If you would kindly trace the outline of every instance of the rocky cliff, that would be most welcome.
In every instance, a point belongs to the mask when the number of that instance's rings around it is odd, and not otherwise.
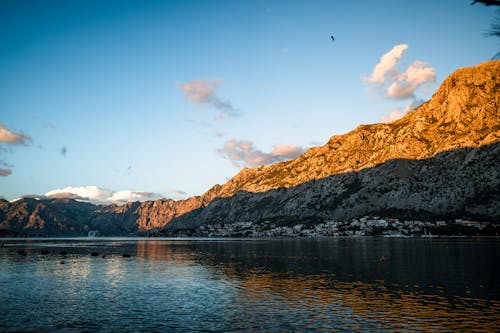
[[[43,236],[66,235],[77,236],[85,234],[93,228],[89,222],[89,217],[98,207],[94,205],[80,202],[70,199],[57,199],[39,200],[31,198],[24,198],[14,202],[10,202],[3,200],[0,201],[0,229],[10,231],[22,235]]]
[[[312,148],[294,160],[250,169],[244,169],[223,185],[216,185],[202,195],[179,201],[163,200],[121,205],[75,207],[82,203],[72,201],[65,213],[58,202],[46,201],[40,202],[0,203],[0,228],[23,232],[51,227],[66,232],[88,228],[103,228],[109,233],[126,234],[165,227],[171,230],[194,227],[204,223],[230,223],[240,221],[257,221],[273,218],[303,218],[307,216],[322,219],[341,219],[375,213],[438,216],[470,216],[487,219],[499,219],[500,204],[497,166],[500,161],[499,145],[500,135],[500,60],[494,60],[472,67],[459,69],[447,78],[430,100],[410,112],[400,120],[387,124],[362,125],[347,134],[334,136],[323,146]],[[79,217],[70,212],[74,208]]]

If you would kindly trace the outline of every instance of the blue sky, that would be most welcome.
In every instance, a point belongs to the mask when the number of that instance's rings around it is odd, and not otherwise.
[[[348,132],[359,125],[387,121],[390,114],[401,116],[409,107],[429,98],[445,77],[460,67],[474,65],[491,59],[498,51],[498,40],[484,36],[495,16],[495,9],[466,0],[414,1],[246,1],[40,1],[0,1],[0,187],[0,195],[11,200],[21,195],[72,192],[81,197],[90,197],[87,192],[98,192],[96,201],[110,201],[113,195],[120,200],[166,197],[181,198],[202,193],[217,183],[223,183],[242,168],[291,158],[311,146],[325,143],[331,136]],[[383,71],[385,81],[375,81],[373,72],[377,64],[390,66],[391,54],[394,66]],[[410,94],[388,96],[391,83],[410,89]],[[410,68],[417,69],[418,79],[410,82]],[[388,53],[385,64],[380,58]]]

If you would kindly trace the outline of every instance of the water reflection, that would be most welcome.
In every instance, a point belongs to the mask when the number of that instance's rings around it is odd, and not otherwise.
[[[263,300],[273,299],[273,303],[285,303],[289,313],[301,314],[304,328],[322,329],[317,323],[331,323],[331,314],[340,325],[355,330],[369,330],[374,329],[434,331],[439,330],[494,331],[498,325],[494,319],[500,314],[499,291],[495,281],[498,271],[498,247],[497,243],[479,244],[449,241],[440,242],[368,240],[345,239],[330,241],[287,241],[266,243],[260,242],[224,242],[214,246],[208,242],[195,244],[204,265],[218,268],[232,280],[238,281],[244,293],[242,303],[254,308]],[[382,264],[379,259],[382,253],[389,259]]]
[[[162,261],[168,261],[174,264],[182,264],[180,265],[191,264],[193,261],[193,256],[186,249],[186,242],[180,241],[170,241],[166,240],[162,241],[150,241],[145,239],[137,240],[135,253],[138,258],[147,260]],[[188,245],[190,242],[187,242]]]
[[[143,239],[49,240],[9,241],[0,251],[0,287],[5,291],[0,298],[0,330],[48,328],[100,331],[257,330],[272,331],[295,330],[331,331],[341,329],[352,331],[408,330],[427,331],[496,331],[496,319],[500,314],[500,289],[496,281],[499,271],[500,249],[496,240],[438,240],[352,239],[347,238],[312,240],[149,240]],[[39,254],[42,248],[49,251],[48,255]],[[26,251],[26,256],[17,254],[18,249]],[[99,257],[89,256],[94,251],[100,253]],[[132,254],[130,258],[123,258],[124,253]],[[61,248],[69,253],[61,256]],[[65,264],[60,264],[60,258],[65,258]]]

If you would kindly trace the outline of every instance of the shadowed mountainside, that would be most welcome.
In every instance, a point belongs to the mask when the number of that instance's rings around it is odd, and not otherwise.
[[[381,216],[397,218],[416,219],[421,218],[429,220],[463,218],[471,219],[500,220],[500,171],[498,167],[500,160],[500,143],[494,143],[476,148],[461,148],[440,153],[431,158],[418,160],[406,159],[394,159],[374,167],[334,175],[317,180],[310,181],[291,188],[281,188],[258,193],[239,191],[233,197],[218,198],[205,208],[199,208],[172,221],[164,230],[165,232],[188,229],[195,229],[204,224],[229,224],[243,222],[264,223],[268,221],[290,222],[313,221],[318,224],[331,220],[341,221],[366,216]]]

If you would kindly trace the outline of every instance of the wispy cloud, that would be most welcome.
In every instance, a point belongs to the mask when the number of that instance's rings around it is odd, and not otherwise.
[[[0,123],[0,142],[3,142],[9,144],[16,145],[20,144],[22,145],[26,145],[30,144],[32,140],[31,139],[30,137],[26,135],[21,133],[17,133],[8,129]]]
[[[222,157],[231,161],[234,166],[239,167],[252,167],[279,162],[295,158],[296,157],[304,152],[305,148],[298,146],[282,144],[277,144],[272,147],[274,148],[271,152],[266,153],[254,147],[253,142],[246,140],[237,140],[233,139],[226,142],[223,148],[219,149],[218,152]]]
[[[408,48],[408,44],[398,44],[380,58],[379,62],[374,67],[370,76],[361,77],[363,81],[373,84],[384,91],[385,97],[393,99],[415,99],[415,91],[421,86],[427,83],[434,82],[436,78],[435,70],[425,62],[419,60],[415,61],[408,67],[404,70],[397,69]]]
[[[403,108],[396,108],[388,115],[384,115],[380,118],[380,122],[385,123],[389,123],[397,120],[403,117],[408,112],[412,110],[421,105],[424,101],[422,100],[413,100],[406,104],[407,105]]]
[[[187,193],[185,191],[177,189],[171,189],[167,192],[177,195],[186,195]]]
[[[172,199],[175,200],[185,199],[187,195],[187,192],[184,191],[179,189],[171,189],[167,190],[167,196]]]
[[[388,115],[383,115],[380,120],[380,122],[385,123],[389,123],[397,120],[403,117],[406,113],[401,111],[400,108],[396,108]]]
[[[181,85],[181,89],[188,100],[196,104],[207,104],[215,108],[218,112],[213,119],[215,121],[236,117],[240,115],[238,111],[235,109],[230,101],[220,98],[217,94],[218,87],[223,83],[223,79],[200,79],[200,80],[188,82]]]
[[[7,128],[2,124],[0,124],[0,155],[7,153],[12,151],[13,146],[20,145],[28,146],[32,143],[32,139],[28,135],[21,133],[17,133]],[[4,177],[8,176],[12,174],[12,166],[6,162],[0,159],[0,176]]]
[[[309,144],[309,146],[320,146],[324,145],[324,142],[318,141],[311,141],[307,144]]]
[[[2,160],[0,160],[0,176],[4,177],[9,176],[12,172],[12,165]]]
[[[58,129],[57,128],[57,127],[54,123],[47,121],[45,122],[43,122],[43,126],[46,128],[54,130]]]
[[[212,123],[205,121],[199,121],[191,119],[185,119],[186,122],[196,125],[199,129],[198,128],[198,133],[211,137],[216,138],[222,138],[227,134],[224,132],[219,130],[218,127],[214,126],[214,123]]]
[[[79,199],[77,200],[99,204],[122,203],[137,201],[142,201],[155,200],[165,197],[162,195],[157,193],[140,191],[128,190],[115,191],[94,186],[85,186],[75,187],[69,186],[62,189],[56,189],[45,193],[45,197],[52,198],[64,198]]]

